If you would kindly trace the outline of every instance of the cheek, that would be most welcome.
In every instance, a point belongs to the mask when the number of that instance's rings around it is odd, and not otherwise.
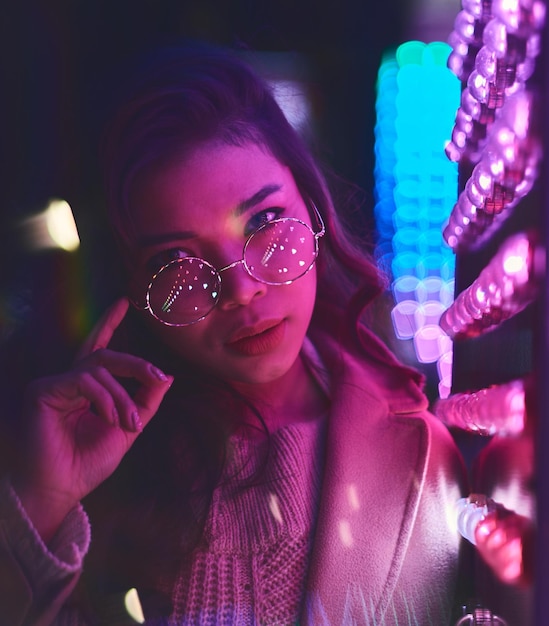
[[[291,285],[292,289],[291,299],[292,297],[296,308],[306,315],[311,315],[316,299],[317,280],[315,266],[307,274]]]
[[[157,340],[166,346],[174,355],[179,356],[191,362],[204,362],[200,357],[205,355],[209,352],[208,337],[212,334],[207,332],[208,328],[204,321],[185,327],[169,327],[151,318],[149,325],[150,330]]]

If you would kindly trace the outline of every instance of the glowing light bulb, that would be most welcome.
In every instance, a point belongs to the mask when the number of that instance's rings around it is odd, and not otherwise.
[[[511,436],[520,434],[524,428],[526,412],[525,407],[525,395],[524,384],[522,380],[516,380],[505,384],[492,386],[488,388],[468,393],[459,393],[437,401],[435,405],[435,415],[447,425],[483,435],[490,436],[497,434],[501,436]]]

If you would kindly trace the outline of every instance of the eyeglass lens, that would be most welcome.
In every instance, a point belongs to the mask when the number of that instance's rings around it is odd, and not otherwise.
[[[186,325],[199,321],[213,309],[219,297],[221,282],[220,273],[206,261],[195,257],[189,257],[171,262],[162,268],[153,279],[149,287],[147,298],[150,309],[153,315],[168,325]],[[250,236],[245,245],[243,262],[248,273],[259,281],[269,284],[287,284],[304,275],[312,266],[316,258],[318,249],[316,236],[307,225],[294,218],[283,218],[264,225]]]

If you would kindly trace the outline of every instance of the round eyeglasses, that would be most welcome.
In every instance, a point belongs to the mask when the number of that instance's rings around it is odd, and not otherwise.
[[[326,233],[324,223],[316,207],[312,205],[320,229],[315,233],[310,226],[296,218],[288,217],[275,219],[261,226],[249,236],[244,245],[242,258],[220,269],[214,267],[204,259],[191,256],[173,260],[161,267],[151,280],[147,288],[145,309],[155,318],[167,326],[186,326],[201,321],[210,313],[219,301],[222,281],[221,273],[240,264],[249,275],[260,282],[270,285],[285,285],[293,282],[307,273],[313,266],[318,255],[319,246],[318,239]]]

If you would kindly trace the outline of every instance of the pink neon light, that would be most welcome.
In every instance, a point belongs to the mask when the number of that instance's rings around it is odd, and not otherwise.
[[[523,90],[508,98],[497,119],[492,126],[490,137],[486,140],[484,149],[453,209],[444,231],[444,238],[450,247],[454,249],[478,247],[502,221],[508,217],[510,211],[520,199],[529,193],[537,177],[539,164],[542,156],[542,147],[538,138],[529,134],[530,122],[532,117],[533,95]],[[459,127],[461,118],[465,115],[458,112],[455,130]]]
[[[494,386],[469,393],[459,393],[438,401],[435,406],[435,413],[445,424],[483,435],[492,435],[496,434],[504,436],[516,435],[523,431],[525,420],[525,397],[524,384],[522,380],[516,380],[509,383]]]
[[[518,233],[505,241],[496,254],[472,284],[458,295],[452,304],[443,314],[440,321],[441,328],[452,338],[477,336],[492,329],[506,319],[521,311],[537,297],[541,277],[544,271],[545,257],[542,247],[536,245],[526,233]]]
[[[472,494],[467,498],[462,498],[457,503],[457,524],[460,534],[476,546],[480,555],[500,580],[507,584],[516,584],[529,581],[532,573],[527,571],[523,554],[525,549],[530,544],[533,533],[533,524],[529,519],[505,508],[504,506],[481,494]]]
[[[534,72],[534,60],[539,55],[541,46],[540,40],[545,18],[545,3],[541,0],[493,0],[489,2],[480,2],[476,0],[466,0],[462,3],[463,9],[456,17],[449,42],[453,49],[448,61],[448,66],[467,87],[463,92],[461,105],[456,116],[456,124],[446,151],[450,160],[459,161],[463,156],[473,162],[477,161],[488,135],[486,127],[494,122],[498,111],[504,104],[508,96],[518,91]]]

